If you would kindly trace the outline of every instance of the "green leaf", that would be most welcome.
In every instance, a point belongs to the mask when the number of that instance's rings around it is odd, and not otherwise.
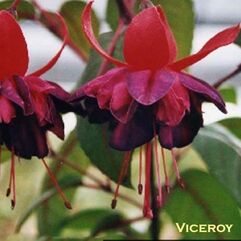
[[[237,102],[237,95],[236,91],[234,87],[228,86],[230,87],[226,87],[219,90],[221,91],[219,91],[221,95],[225,101],[226,102],[228,102],[236,104]]]
[[[89,167],[90,163],[89,159],[88,158],[85,154],[83,150],[81,148],[78,142],[77,134],[77,130],[73,130],[66,139],[64,143],[61,147],[59,153],[60,156],[64,159],[66,158],[71,161],[77,164],[81,165],[81,169],[84,170],[85,170]]]
[[[110,134],[108,130],[104,125],[96,124],[90,124],[87,119],[78,118],[78,123],[77,128],[78,134],[78,138],[81,146],[92,163],[97,167],[106,175],[116,182],[118,181],[118,177],[120,172],[123,161],[124,153],[113,149],[109,147],[108,142],[108,138]],[[131,186],[130,181],[130,165],[129,167],[127,176],[123,184],[129,187]]]
[[[0,152],[0,155],[1,163],[3,163],[10,160],[11,156],[11,152],[6,148],[3,148],[3,146]]]
[[[168,199],[165,209],[172,219],[174,223],[179,223],[180,226],[184,223],[189,224],[213,224],[217,225],[222,224],[233,224],[230,234],[229,232],[216,233],[210,232],[198,232],[196,233],[183,231],[181,234],[185,240],[201,239],[208,240],[212,239],[219,240],[224,240],[239,239],[241,236],[241,219],[239,210],[234,199],[230,196],[228,191],[214,178],[206,173],[196,170],[192,170],[183,174],[183,178],[187,187],[183,191],[178,187],[175,188]]]
[[[77,231],[83,230],[87,230],[87,231],[91,229],[101,220],[107,216],[108,216],[114,213],[113,210],[103,209],[90,209],[88,210],[84,210],[77,213],[66,218],[61,222],[60,222],[58,227],[59,231],[66,229],[79,230]]]
[[[117,151],[109,147],[108,142],[109,131],[107,130],[106,133],[107,138],[103,140],[103,129],[107,129],[103,125],[91,124],[86,120],[81,118],[78,118],[77,132],[81,147],[92,163],[97,167],[105,174],[113,180],[117,182],[121,167],[124,154],[123,152]],[[102,59],[93,49],[90,54],[89,62],[82,77],[80,84],[83,84],[92,79],[97,75]],[[105,33],[100,36],[100,44],[106,49],[111,39],[112,39],[113,33]],[[121,49],[121,45],[122,43],[120,39],[115,49],[114,56],[118,58],[122,58]],[[129,169],[124,185],[131,187],[130,180],[130,171]]]
[[[235,41],[236,44],[241,47],[241,34],[240,32],[236,40]]]
[[[140,237],[140,234],[133,229],[128,225],[124,225],[126,221],[123,215],[119,212],[108,209],[87,209],[89,210],[84,210],[77,213],[64,219],[59,225],[59,234],[62,230],[62,234],[63,234],[71,238],[83,236],[86,237],[88,232],[88,238],[85,240],[98,240],[98,235],[102,235],[115,238],[115,229],[119,230],[118,234],[121,232],[128,233],[128,237],[136,237],[134,238]]]
[[[160,4],[164,9],[166,14],[173,33],[177,43],[178,51],[178,59],[179,59],[186,56],[190,54],[192,46],[193,35],[195,22],[195,18],[193,8],[193,4],[192,0],[187,0],[183,1],[177,0],[156,0],[152,2],[156,3],[154,4]]]
[[[241,146],[233,136],[229,132],[224,129],[214,125],[213,124],[212,128],[206,128],[201,130],[193,143],[193,146],[195,149],[201,156],[203,160],[206,164],[211,174],[217,178],[224,186],[228,188],[241,206],[241,184],[240,186],[241,178],[240,174],[241,170]]]
[[[69,29],[71,39],[79,49],[81,49],[86,55],[89,51],[90,46],[84,35],[81,24],[81,15],[84,8],[86,4],[86,2],[80,1],[68,1],[62,5],[60,12],[61,14],[65,19]],[[99,30],[99,21],[96,15],[93,10],[92,15],[92,25],[95,33],[98,34]]]
[[[56,195],[58,195],[57,190],[53,187],[41,193],[40,197],[33,202],[22,214],[18,219],[15,230],[17,234],[21,229],[24,224],[28,219],[36,210],[40,211],[38,219],[38,221],[41,221],[43,217],[41,216],[42,212],[38,209],[43,205]],[[82,182],[79,176],[71,176],[69,175],[68,177],[61,180],[59,180],[59,184],[65,191],[65,189],[69,189],[74,187],[78,187]],[[59,210],[62,210],[63,206],[63,202],[62,205]],[[62,213],[64,217],[62,218],[65,218],[63,211]],[[47,220],[46,219],[47,223],[49,222],[48,218]],[[46,224],[45,221],[42,225]],[[57,233],[56,229],[55,228],[55,233]],[[51,210],[47,210],[51,213]],[[42,232],[45,234],[48,232]],[[57,204],[58,206],[58,202],[57,200]]]
[[[237,137],[240,139],[241,139],[241,118],[226,118],[228,119],[221,120],[219,123],[230,131]]]
[[[17,7],[17,13],[19,18],[22,19],[29,19],[33,20],[35,17],[35,9],[31,3],[27,1],[23,0],[22,0],[18,6]],[[13,1],[1,1],[0,4],[0,9],[8,9],[11,5]]]
[[[119,13],[117,7],[116,1],[110,0],[108,0],[106,11],[106,18],[107,22],[110,26],[112,30],[115,30],[116,29],[118,25]]]

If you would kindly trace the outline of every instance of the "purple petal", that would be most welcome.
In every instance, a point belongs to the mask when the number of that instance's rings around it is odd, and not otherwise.
[[[131,97],[127,89],[126,82],[122,82],[118,84],[117,84],[114,89],[112,95],[110,106],[110,110],[112,114],[116,119],[122,123],[127,123],[133,116],[138,105],[136,101]]]
[[[169,149],[171,149],[175,147],[183,147],[189,145],[197,134],[199,130],[203,125],[203,121],[201,111],[195,110],[197,109],[192,108],[190,112],[188,112],[182,121],[177,126],[173,127],[168,126],[164,124],[160,124],[159,129],[159,140],[162,147]]]
[[[111,137],[110,142],[110,146],[114,148],[115,149],[122,151],[129,151],[150,141],[153,137],[153,120],[151,114],[143,111],[139,111],[141,112],[137,112],[133,118],[127,124],[119,123],[114,130]]]
[[[48,130],[55,134],[58,137],[63,140],[64,140],[65,135],[64,130],[64,123],[60,115],[56,112],[55,113],[53,117],[54,118],[53,120],[52,127],[49,127]]]
[[[13,84],[10,80],[8,81],[2,81],[0,85],[0,93],[8,99],[19,106],[23,109],[24,109],[24,102],[17,92],[16,87],[15,88]]]
[[[125,68],[117,68],[110,74],[108,74],[112,71],[106,72],[108,73],[103,76],[106,76],[104,81],[102,85],[98,88],[96,94],[97,92],[96,97],[98,101],[99,107],[102,109],[109,109],[111,100],[113,97],[114,93],[113,93],[115,88],[120,84],[123,86],[123,84],[126,85],[125,83],[126,81],[126,72],[127,72]]]
[[[19,95],[20,95],[24,102],[24,111],[25,115],[30,115],[34,112],[32,103],[30,94],[29,89],[25,82],[22,78],[18,76],[14,76],[13,78],[15,81],[18,91]]]
[[[77,114],[84,115],[84,113],[82,105],[79,101],[71,102],[71,95],[67,92],[61,87],[58,84],[48,81],[47,82],[52,88],[48,90],[49,95],[50,93],[51,98],[53,101],[57,111],[61,113],[64,113],[73,112]]]
[[[216,105],[223,113],[227,113],[225,106],[225,104],[222,98],[216,89],[204,81],[202,80],[200,80],[190,75],[182,73],[180,73],[178,74],[180,82],[186,87],[191,90],[202,95],[203,97],[209,101],[210,101]]]
[[[166,95],[176,78],[176,73],[171,71],[163,70],[157,71],[154,73],[149,70],[146,70],[142,71],[130,72],[127,76],[128,89],[130,94],[136,101],[144,105],[150,105],[156,102]]]
[[[113,118],[109,110],[104,110],[99,108],[97,101],[95,98],[87,97],[84,102],[84,108],[87,114],[89,122],[91,123],[100,124],[104,123],[108,121],[112,118]]]
[[[43,158],[48,155],[48,150],[45,131],[38,125],[37,121],[34,116],[30,116],[26,117],[24,116],[15,118],[9,125],[4,126],[3,131],[4,131],[3,135],[4,141],[9,150],[13,149],[15,154],[23,158],[29,159],[33,156],[37,156],[39,158]]]

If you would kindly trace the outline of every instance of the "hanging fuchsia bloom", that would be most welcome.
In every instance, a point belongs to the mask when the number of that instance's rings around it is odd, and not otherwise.
[[[63,26],[65,37],[62,47],[54,57],[43,67],[37,71],[31,74],[26,74],[29,62],[27,45],[20,27],[14,18],[9,12],[2,10],[0,13],[0,51],[1,55],[0,62],[0,145],[5,144],[12,153],[11,164],[11,170],[9,186],[7,193],[8,196],[13,188],[12,208],[15,206],[15,172],[14,168],[15,156],[29,159],[33,156],[41,158],[52,179],[64,200],[67,207],[71,206],[60,189],[52,174],[43,158],[48,154],[48,149],[46,137],[46,132],[51,131],[60,138],[64,140],[64,125],[61,116],[58,112],[65,112],[72,109],[68,102],[69,94],[56,84],[51,82],[42,80],[40,76],[50,69],[56,62],[60,56],[65,46],[67,39],[67,28],[62,18],[59,16]]]
[[[82,16],[83,27],[85,34],[93,48],[100,54],[116,66],[106,73],[89,82],[78,90],[74,96],[76,100],[85,98],[85,106],[92,122],[100,122],[117,120],[112,124],[113,132],[109,144],[114,148],[128,153],[137,147],[141,146],[140,157],[140,166],[142,158],[142,145],[145,145],[146,177],[144,208],[144,216],[152,217],[150,205],[149,189],[151,153],[151,141],[154,137],[154,149],[157,171],[159,191],[158,202],[162,204],[161,183],[158,155],[157,136],[163,148],[171,149],[178,182],[182,184],[172,148],[177,147],[183,147],[191,143],[203,123],[201,107],[203,101],[213,102],[222,112],[226,113],[225,104],[218,92],[210,85],[184,72],[185,68],[199,61],[218,48],[232,43],[236,38],[240,30],[239,24],[219,33],[209,40],[198,53],[176,61],[177,50],[176,43],[167,21],[165,14],[160,6],[147,8],[133,18],[125,33],[123,52],[125,62],[120,61],[108,55],[101,47],[94,36],[91,24],[91,7],[94,1],[90,1],[87,5]],[[165,175],[167,189],[170,188],[166,170],[164,153],[162,149]],[[139,192],[141,193],[143,185],[139,184]]]

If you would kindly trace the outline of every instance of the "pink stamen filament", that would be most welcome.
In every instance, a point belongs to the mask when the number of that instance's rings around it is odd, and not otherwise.
[[[125,153],[124,158],[122,164],[121,170],[119,175],[118,180],[117,186],[115,190],[114,197],[111,204],[112,209],[115,209],[117,204],[117,199],[119,191],[120,184],[121,184],[127,173],[128,168],[131,154],[131,152],[130,151]]]
[[[170,187],[169,180],[167,172],[166,160],[165,155],[164,148],[161,148],[161,152],[162,156],[163,166],[165,178],[165,184],[167,193],[171,192],[170,191]]]
[[[11,157],[12,161],[12,183],[13,193],[13,197],[11,201],[12,208],[13,210],[16,204],[16,183],[15,176],[16,178],[15,173],[15,158],[13,150],[12,152],[12,159]]]
[[[16,196],[15,179],[15,162],[14,151],[12,150],[11,156],[11,160],[10,173],[8,189],[7,188],[6,196],[8,197],[11,193],[13,190],[13,195],[11,201],[11,206],[13,210],[16,204]]]
[[[177,180],[179,185],[180,185],[180,187],[184,188],[184,184],[180,175],[180,174],[177,163],[176,157],[173,149],[171,149],[172,158],[173,162],[173,166],[175,171]]]
[[[160,167],[158,151],[158,140],[156,135],[154,138],[154,146],[155,154],[156,170],[157,179],[158,185],[157,183],[158,187],[158,191],[157,202],[159,207],[161,207],[163,203],[162,190],[161,180],[160,171]]]
[[[144,202],[143,215],[148,218],[153,218],[153,215],[152,210],[150,204],[150,191],[151,185],[150,181],[151,169],[152,149],[152,145],[151,142],[146,144],[146,148],[145,166],[145,185]]]
[[[139,157],[139,176],[138,189],[138,193],[141,195],[143,191],[142,178],[142,146],[140,146]]]
[[[72,207],[70,203],[62,190],[57,181],[54,175],[48,166],[45,160],[43,158],[42,161],[46,169],[51,180],[57,191],[63,200],[64,201],[64,205],[67,207],[65,208],[72,209]]]

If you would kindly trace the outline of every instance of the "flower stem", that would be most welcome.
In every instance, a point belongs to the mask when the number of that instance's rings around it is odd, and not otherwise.
[[[220,79],[215,83],[214,83],[213,87],[217,89],[224,83],[233,77],[240,73],[241,73],[241,64],[239,64],[236,69],[226,76]]]
[[[126,1],[120,0],[116,0],[116,4],[117,4],[120,16],[125,24],[129,24],[130,23],[133,16],[133,15],[130,10],[129,7],[128,5],[127,7]]]
[[[141,4],[140,5],[141,9],[150,8],[148,7],[153,7],[154,5],[151,0],[141,0]]]
[[[16,10],[17,6],[20,4],[21,0],[15,0],[10,7],[10,9],[12,9]]]
[[[124,22],[120,19],[118,26],[110,43],[108,48],[107,52],[109,55],[113,55],[117,43],[120,38],[125,26]],[[104,59],[99,69],[97,76],[101,75],[107,70],[109,63],[110,62],[106,59]]]

